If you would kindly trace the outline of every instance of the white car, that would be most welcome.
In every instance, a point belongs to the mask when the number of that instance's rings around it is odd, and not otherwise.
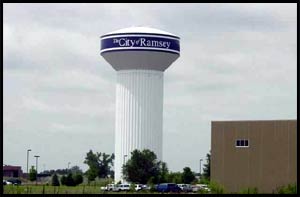
[[[143,186],[142,184],[136,184],[135,189],[135,191],[139,191],[145,188]]]
[[[113,191],[129,191],[130,189],[130,185],[128,184],[118,184],[120,185],[116,185],[113,189]]]
[[[207,186],[209,185],[203,184],[197,184],[197,187],[198,185],[201,190],[206,190],[204,191],[210,192],[211,191],[209,187]]]
[[[192,191],[194,192],[198,192],[200,189],[200,187],[196,185],[192,185]]]
[[[105,191],[107,191],[107,186],[104,186],[100,187],[100,190]]]
[[[102,190],[107,191],[114,191],[114,187],[115,188],[118,186],[115,184],[108,184],[107,186],[99,188]]]
[[[130,189],[130,184],[120,184],[119,187],[121,190],[122,191],[129,191]]]
[[[192,188],[190,184],[177,184],[179,188],[180,187],[182,191],[187,192],[192,192]]]

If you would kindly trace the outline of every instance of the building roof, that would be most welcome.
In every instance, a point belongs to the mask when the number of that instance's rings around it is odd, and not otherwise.
[[[3,170],[21,170],[21,166],[16,166],[4,165],[3,168]]]
[[[281,119],[275,120],[275,119],[273,120],[214,120],[210,121],[213,123],[214,122],[273,122],[277,121],[275,122],[280,121],[297,121],[297,119]]]

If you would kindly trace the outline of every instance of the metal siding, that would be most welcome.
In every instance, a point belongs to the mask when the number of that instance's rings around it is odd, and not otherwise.
[[[216,121],[212,122],[212,149],[211,162],[211,180],[219,183],[224,186],[227,192],[238,192],[249,187],[257,187],[260,193],[269,193],[276,192],[276,187],[296,182],[297,163],[296,158],[296,150],[297,120],[275,120],[273,121]],[[249,148],[234,148],[234,140],[244,138],[249,139]]]

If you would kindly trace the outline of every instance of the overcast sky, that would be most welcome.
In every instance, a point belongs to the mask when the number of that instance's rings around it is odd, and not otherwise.
[[[144,25],[173,33],[181,38],[181,57],[164,73],[163,151],[163,158],[171,171],[181,171],[186,165],[199,173],[199,158],[204,159],[210,149],[211,139],[211,120],[296,119],[297,95],[296,73],[297,69],[296,61],[297,53],[296,4],[4,4],[4,18],[3,31],[4,51],[3,120],[4,124],[3,135],[3,164],[20,165],[26,172],[26,150],[30,148],[30,165],[35,165],[34,155],[39,155],[39,170],[49,169],[66,168],[69,162],[86,170],[88,165],[83,164],[86,153],[90,150],[109,153],[114,153],[115,92],[116,72],[100,55],[100,36],[108,32],[132,26]]]

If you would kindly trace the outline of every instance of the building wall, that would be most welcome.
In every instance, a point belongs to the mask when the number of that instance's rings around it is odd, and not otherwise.
[[[4,167],[3,165],[3,176],[6,177],[22,177],[23,173],[22,174],[22,170],[20,166],[9,166],[5,165]]]
[[[269,121],[212,121],[211,130],[211,180],[217,182],[225,187],[225,190],[229,192],[238,192],[244,189],[256,187],[260,193],[270,193],[275,192],[277,187],[292,183],[296,183],[296,148],[297,120],[271,120]],[[236,145],[236,139],[249,139],[249,147],[238,148]]]

